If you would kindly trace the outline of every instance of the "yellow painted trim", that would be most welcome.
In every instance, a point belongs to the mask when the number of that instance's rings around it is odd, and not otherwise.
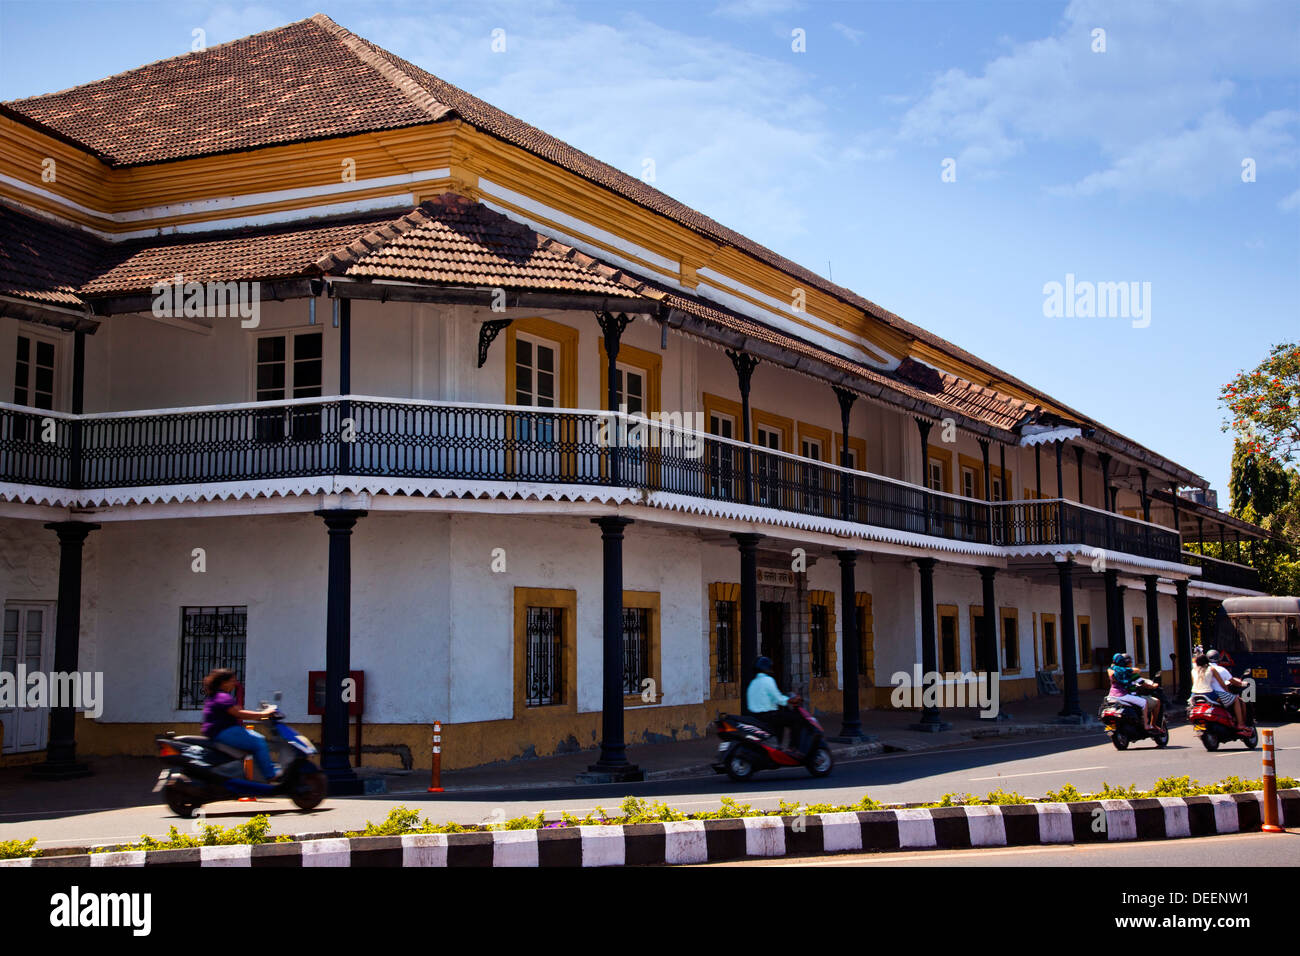
[[[516,404],[516,376],[515,361],[517,332],[521,332],[551,341],[558,346],[560,365],[558,377],[559,391],[559,408],[576,408],[578,403],[578,348],[580,333],[575,328],[538,317],[526,317],[514,320],[506,330],[506,387],[505,404]]]
[[[793,454],[802,456],[802,443],[806,438],[820,442],[823,456],[834,454],[834,441],[830,429],[800,421],[797,423],[798,445],[789,451]],[[838,458],[833,463],[838,465]],[[827,459],[823,457],[823,463]]]
[[[1001,665],[1001,673],[1006,674],[1017,674],[1021,673],[1020,658],[1018,608],[1004,606],[999,608],[999,644]],[[1013,667],[1008,666],[1004,627],[1004,621],[1009,618],[1015,620],[1016,648],[1016,662],[1017,666]]]
[[[857,465],[855,470],[866,471],[867,446],[864,439],[849,436],[849,449],[856,454]],[[842,459],[843,437],[842,433],[835,432],[835,464],[839,465]]]
[[[961,671],[960,650],[960,629],[959,610],[956,605],[938,604],[934,607],[936,611],[936,652],[939,671],[945,673]],[[943,653],[942,623],[945,618],[952,618],[954,631],[954,650],[958,657],[957,661],[945,661]]]
[[[620,343],[617,362],[639,368],[646,373],[645,415],[649,416],[660,412],[662,365],[662,359],[659,353]],[[604,408],[608,403],[608,361],[603,335],[597,336],[600,384],[599,407]]]
[[[1060,666],[1059,641],[1059,631],[1057,625],[1057,617],[1055,613],[1040,612],[1040,621],[1042,625],[1043,661],[1043,669],[1048,670],[1054,669]],[[1053,635],[1051,641],[1052,657],[1049,663],[1048,652],[1047,626],[1050,622],[1052,626]]]
[[[576,623],[577,591],[572,589],[547,589],[516,587],[514,591],[514,719],[527,721],[534,713],[557,711],[571,715],[577,713]],[[561,690],[562,703],[537,707],[527,707],[526,668],[527,610],[529,606],[562,608],[562,626],[563,686]]]
[[[984,500],[984,470],[982,460],[958,452],[958,459],[956,475],[957,479],[955,487],[958,494],[964,494],[960,477],[962,468],[969,468],[973,470],[974,493],[971,497],[980,500]]]
[[[809,610],[808,614],[809,628],[805,638],[808,643],[808,657],[810,668],[810,692],[835,691],[839,686],[836,677],[836,671],[838,660],[836,649],[836,617],[835,594],[829,590],[809,590],[808,595]],[[826,607],[826,643],[827,647],[826,676],[817,678],[811,676],[811,609],[814,606]]]
[[[1096,669],[1091,660],[1091,651],[1095,646],[1092,639],[1091,620],[1090,615],[1077,615],[1076,628],[1076,638],[1078,642],[1078,671],[1087,670],[1091,671]],[[1083,625],[1087,625],[1089,633],[1089,652],[1085,657],[1083,637]]]
[[[661,704],[667,696],[663,681],[663,673],[661,665],[661,635],[660,592],[640,591],[623,590],[623,608],[642,608],[650,611],[650,672],[648,676],[653,682],[652,687],[658,692],[654,701],[645,701],[640,693],[624,696],[624,706],[628,708]]]
[[[861,666],[865,673],[859,676],[867,687],[874,687],[876,683],[875,674],[874,645],[874,624],[872,608],[872,595],[868,592],[855,592],[855,604],[862,644],[859,649]]]
[[[954,484],[953,469],[953,459],[952,452],[943,448],[936,448],[932,442],[928,448],[928,457],[939,459],[943,463],[942,474],[944,487],[938,490],[949,493],[953,491]],[[929,463],[927,460],[924,478],[925,487],[929,487],[928,481],[929,477]]]
[[[711,700],[740,700],[740,657],[739,650],[740,584],[731,582],[713,582],[708,585],[709,601],[709,683]],[[717,682],[718,665],[718,622],[717,605],[719,601],[735,603],[735,614],[732,622],[733,648],[732,672],[736,680],[724,683]]]
[[[755,408],[751,408],[751,414],[752,424],[755,430],[755,443],[757,439],[757,430],[760,425],[769,430],[780,431],[782,438],[780,451],[797,455],[797,451],[792,448],[794,429],[794,422],[791,418],[782,416]]]

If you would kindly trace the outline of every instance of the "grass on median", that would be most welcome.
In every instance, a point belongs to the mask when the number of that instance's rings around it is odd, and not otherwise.
[[[378,823],[368,821],[364,830],[345,832],[346,837],[379,836],[560,828],[580,826],[616,825],[769,816],[789,817],[810,814],[880,810],[890,807],[865,795],[857,803],[845,805],[780,801],[776,810],[761,810],[724,796],[720,809],[689,814],[662,803],[629,796],[621,803],[621,813],[611,814],[598,806],[584,816],[561,811],[560,820],[546,821],[545,811],[491,823],[465,825],[454,822],[438,824],[421,817],[419,811],[402,805],[392,808],[386,818]],[[980,798],[964,793],[946,793],[938,801],[918,805],[923,808],[1077,802],[1104,799],[1128,799],[1238,793],[1262,790],[1262,778],[1251,779],[1229,776],[1215,784],[1203,784],[1187,776],[1159,778],[1151,790],[1140,790],[1134,785],[1119,787],[1104,782],[1099,792],[1085,794],[1069,783],[1039,799],[997,789]],[[295,842],[290,835],[270,836],[270,819],[262,813],[237,826],[202,825],[196,834],[181,834],[173,824],[166,839],[159,839],[144,835],[135,843],[93,848],[94,853],[130,850],[159,850],[224,845],[250,845]],[[40,855],[35,839],[0,841],[0,860]],[[1277,789],[1300,789],[1300,779],[1278,776]]]

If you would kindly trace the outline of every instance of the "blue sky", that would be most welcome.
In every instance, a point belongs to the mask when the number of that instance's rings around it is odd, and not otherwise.
[[[635,176],[653,159],[656,187],[982,357],[1210,479],[1225,503],[1231,438],[1220,432],[1219,386],[1240,369],[1254,366],[1275,342],[1300,337],[1300,4],[1285,2],[887,2],[735,0],[704,2],[312,3],[69,3],[0,1],[0,100],[54,91],[187,51],[197,27],[211,45],[323,12],[353,31]],[[1093,282],[1150,282],[1150,325],[1138,329],[1128,318],[1045,318],[1043,286],[1069,274]],[[1242,161],[1254,159],[1255,182],[1242,182]],[[505,52],[490,49],[496,28],[505,30]],[[956,182],[940,177],[947,159],[955,160]],[[804,31],[805,52],[791,49],[794,30]],[[1097,28],[1105,30],[1105,52],[1093,51]]]

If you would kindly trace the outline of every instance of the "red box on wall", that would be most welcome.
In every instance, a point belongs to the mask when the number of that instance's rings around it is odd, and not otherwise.
[[[309,671],[308,704],[307,711],[309,715],[323,716],[325,709],[325,689],[326,671]],[[356,699],[348,704],[348,717],[355,717],[363,714],[364,694],[364,671],[349,671],[349,677],[355,681]]]

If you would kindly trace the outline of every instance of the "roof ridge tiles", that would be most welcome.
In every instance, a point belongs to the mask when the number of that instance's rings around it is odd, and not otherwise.
[[[416,106],[427,113],[434,122],[456,113],[455,109],[442,103],[394,63],[384,57],[375,55],[374,47],[324,14],[316,13],[305,22],[310,22],[338,40],[362,62],[391,83]]]

